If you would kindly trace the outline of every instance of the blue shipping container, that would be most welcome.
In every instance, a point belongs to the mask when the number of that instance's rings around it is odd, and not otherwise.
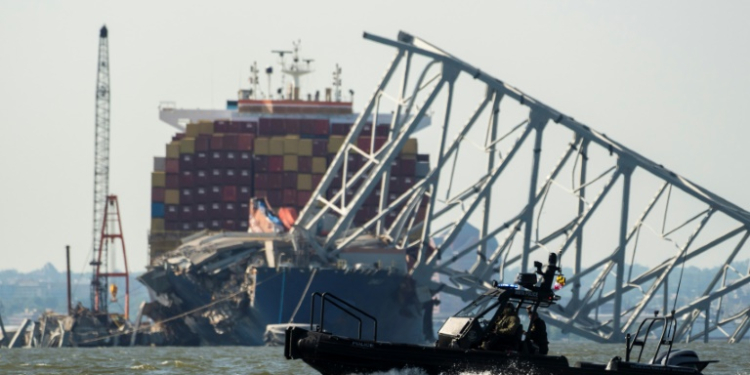
[[[152,218],[163,218],[165,212],[164,203],[160,202],[152,202],[151,212]]]

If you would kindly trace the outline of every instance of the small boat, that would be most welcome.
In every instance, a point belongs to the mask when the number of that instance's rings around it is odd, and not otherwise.
[[[494,346],[492,350],[484,349],[491,331],[507,306],[511,306],[518,311],[522,308],[546,309],[560,299],[551,288],[556,273],[556,254],[552,254],[546,270],[541,273],[541,263],[535,262],[537,273],[543,275],[540,283],[534,273],[519,273],[515,284],[493,284],[487,291],[446,321],[438,333],[438,338],[434,346],[384,342],[377,340],[377,319],[345,301],[328,293],[312,293],[310,329],[291,325],[286,329],[284,354],[287,359],[301,359],[324,375],[362,374],[407,369],[419,369],[428,374],[457,374],[465,371],[510,374],[599,374],[608,373],[654,375],[667,374],[700,374],[708,364],[717,361],[701,361],[693,350],[677,350],[672,348],[676,322],[673,316],[656,316],[643,320],[634,337],[626,336],[625,358],[615,357],[607,363],[577,362],[571,366],[565,356],[537,354],[528,340],[507,343],[503,346]],[[326,306],[332,306],[344,312],[358,323],[358,338],[337,336],[324,328]],[[372,339],[362,339],[362,319],[371,321],[373,326]],[[643,357],[648,337],[658,337],[652,357]],[[319,324],[313,326],[316,296],[320,303]]]

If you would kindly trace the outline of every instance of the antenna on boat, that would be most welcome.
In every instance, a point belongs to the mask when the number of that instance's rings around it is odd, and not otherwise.
[[[251,76],[249,80],[252,87],[252,91],[250,95],[252,99],[256,99],[256,97],[258,90],[259,79],[258,75],[259,71],[257,66],[257,62],[253,62],[253,63],[250,68]]]
[[[285,63],[284,56],[285,54],[292,53],[292,51],[284,50],[272,50],[272,53],[275,53],[279,55],[279,65],[281,66],[281,70],[283,73],[286,69],[286,65]],[[282,89],[280,93],[281,97],[282,100],[283,98],[284,76],[282,73],[281,80],[281,85]],[[267,70],[267,74],[269,70],[270,69],[272,73],[272,70],[271,66]],[[270,91],[270,82],[269,84],[269,93]]]

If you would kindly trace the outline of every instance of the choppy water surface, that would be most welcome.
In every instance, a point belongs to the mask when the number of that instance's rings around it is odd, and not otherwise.
[[[283,349],[278,347],[222,347],[188,348],[165,347],[153,348],[133,348],[61,349],[0,349],[0,374],[227,374],[290,374],[318,374],[299,360],[289,361],[283,358]],[[745,343],[730,345],[723,343],[693,343],[689,345],[675,345],[675,347],[696,349],[702,359],[719,359],[721,363],[709,365],[704,373],[722,375],[750,375],[749,345]],[[624,345],[605,345],[586,342],[567,342],[551,344],[551,353],[566,355],[571,364],[577,361],[606,362],[615,355],[624,356]],[[388,375],[417,375],[416,371],[394,372]]]

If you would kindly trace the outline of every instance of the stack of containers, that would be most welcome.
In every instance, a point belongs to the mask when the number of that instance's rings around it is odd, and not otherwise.
[[[331,122],[326,118],[300,118],[261,117],[258,121],[215,120],[188,124],[185,133],[177,133],[166,147],[166,157],[155,157],[152,178],[152,206],[151,243],[152,253],[171,250],[177,245],[180,237],[202,229],[237,231],[246,231],[248,224],[249,201],[251,197],[265,197],[273,207],[294,207],[299,211],[306,205],[351,128],[351,124]],[[409,139],[398,158],[394,161],[389,184],[389,203],[413,186],[417,178],[424,177],[429,171],[429,156],[418,154],[416,139]],[[372,125],[367,124],[356,144],[363,151],[378,150],[387,142],[388,127],[385,123],[375,127],[375,138],[371,137]],[[363,224],[376,215],[381,191],[375,189],[355,218],[355,224]],[[359,154],[350,154],[346,160],[348,177],[365,162]],[[326,193],[331,198],[342,184],[340,174]],[[394,218],[388,217],[386,222],[391,223]]]

